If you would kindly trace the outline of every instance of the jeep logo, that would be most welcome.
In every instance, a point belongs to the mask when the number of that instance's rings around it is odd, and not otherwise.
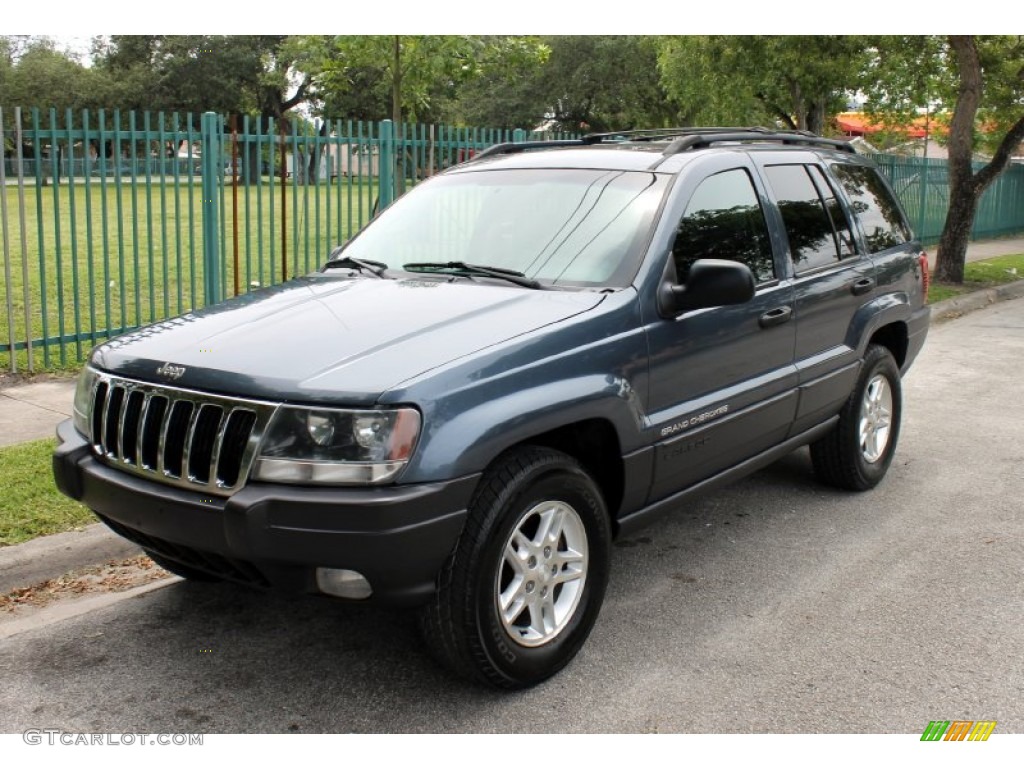
[[[173,380],[178,380],[186,371],[186,367],[174,365],[170,363],[165,363],[155,370],[157,374]]]

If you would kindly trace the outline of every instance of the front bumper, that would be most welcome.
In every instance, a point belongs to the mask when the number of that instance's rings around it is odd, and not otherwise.
[[[60,443],[53,456],[54,477],[60,491],[86,505],[117,533],[165,557],[227,579],[299,592],[317,592],[315,572],[316,567],[343,568],[363,573],[373,588],[372,602],[408,604],[425,601],[435,590],[436,578],[462,531],[469,502],[480,475],[436,483],[372,488],[317,488],[251,483],[228,498],[210,496],[154,482],[114,469],[98,461],[85,438],[75,430],[70,420],[57,427]]]

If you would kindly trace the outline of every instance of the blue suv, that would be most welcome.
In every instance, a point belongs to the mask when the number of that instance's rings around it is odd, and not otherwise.
[[[608,581],[611,541],[707,492],[809,444],[816,474],[826,483],[861,492],[880,482],[892,460],[900,426],[902,377],[924,343],[929,321],[927,262],[887,184],[869,162],[840,140],[757,129],[665,129],[496,146],[418,186],[382,213],[313,274],[139,330],[96,347],[80,377],[72,419],[60,426],[54,469],[58,486],[168,569],[193,580],[227,579],[302,593],[417,606],[426,643],[447,667],[501,688],[529,687],[557,672],[576,655],[596,621]]]

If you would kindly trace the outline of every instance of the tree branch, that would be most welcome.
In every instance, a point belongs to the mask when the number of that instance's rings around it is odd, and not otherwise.
[[[306,92],[311,83],[310,77],[308,75],[298,87],[294,95],[288,99],[281,102],[281,110],[282,114],[304,100]]]
[[[798,127],[792,116],[769,99],[762,91],[754,95],[767,109],[784,122],[791,130],[796,130]]]
[[[1004,136],[992,158],[975,176],[975,182],[978,186],[978,192],[982,191],[1005,169],[1014,150],[1024,139],[1024,116],[1021,116]]]

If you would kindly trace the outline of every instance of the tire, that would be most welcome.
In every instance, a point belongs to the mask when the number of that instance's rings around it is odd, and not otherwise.
[[[144,549],[145,554],[159,566],[173,574],[188,580],[198,582],[207,582],[211,583],[223,581],[222,579],[214,575],[165,557],[147,549]]]
[[[897,364],[887,348],[877,345],[869,345],[855,388],[841,411],[838,424],[829,434],[811,445],[811,455],[815,473],[821,481],[840,488],[857,491],[867,490],[877,485],[885,475],[891,463],[899,434],[902,408],[901,378]]]
[[[527,446],[504,453],[484,474],[470,504],[466,525],[454,551],[440,574],[437,593],[420,614],[420,625],[426,644],[436,658],[454,672],[502,689],[529,688],[555,674],[573,659],[586,640],[598,616],[608,580],[612,533],[605,502],[595,482],[573,458],[549,448]]]

